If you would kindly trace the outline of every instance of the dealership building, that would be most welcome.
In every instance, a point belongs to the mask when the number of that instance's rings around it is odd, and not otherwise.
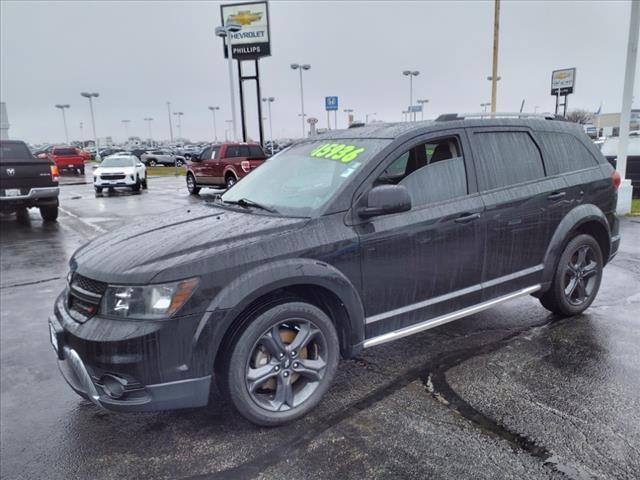
[[[619,135],[621,113],[607,113],[605,114],[599,114],[594,116],[593,123],[598,130],[599,136],[614,137]],[[630,117],[630,131],[640,130],[640,109],[632,109]]]

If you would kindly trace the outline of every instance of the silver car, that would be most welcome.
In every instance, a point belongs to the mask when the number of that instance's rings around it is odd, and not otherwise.
[[[167,166],[172,166],[176,165],[181,166],[186,163],[184,156],[177,155],[170,150],[164,149],[157,149],[146,152],[141,155],[141,160],[145,165],[152,166],[160,165]]]

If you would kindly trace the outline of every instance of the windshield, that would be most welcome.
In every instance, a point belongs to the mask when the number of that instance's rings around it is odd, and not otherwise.
[[[20,142],[2,142],[0,145],[0,161],[6,161],[33,160],[33,157],[25,144]]]
[[[324,207],[335,195],[351,176],[383,148],[389,144],[390,140],[372,139],[344,139],[336,140],[323,140],[296,145],[272,157],[244,178],[222,196],[222,201],[235,203],[244,200],[259,204],[282,214],[294,216],[308,216]]]
[[[133,166],[133,160],[128,157],[122,157],[118,158],[116,157],[114,158],[107,158],[102,161],[101,166],[104,167],[129,167]]]

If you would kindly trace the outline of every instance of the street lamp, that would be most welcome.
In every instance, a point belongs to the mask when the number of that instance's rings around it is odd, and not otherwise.
[[[291,70],[299,70],[300,86],[301,110],[301,112],[302,138],[306,137],[305,136],[305,128],[304,119],[305,115],[304,108],[303,82],[302,71],[304,70],[308,70],[312,67],[308,64],[299,64],[295,63],[290,65]]]
[[[225,142],[229,141],[228,134],[230,130],[231,128],[232,130],[233,120],[225,120],[225,122],[227,125],[225,129]]]
[[[174,140],[173,134],[173,130],[171,112],[171,103],[168,101],[167,100],[168,118],[170,130],[170,141],[172,145]]]
[[[273,145],[272,121],[271,104],[275,101],[275,97],[266,97],[261,99],[263,102],[267,102],[268,110],[269,123],[269,127],[270,145],[271,155],[273,155],[274,146]]]
[[[413,104],[413,96],[412,81],[414,76],[417,76],[421,73],[418,71],[405,70],[401,73],[405,76],[409,77],[410,90],[409,88],[410,97],[410,101],[409,103],[410,109]]]
[[[152,147],[153,145],[152,132],[151,127],[151,123],[153,120],[153,118],[151,117],[147,117],[143,119],[148,123],[148,130],[149,140]]]
[[[402,120],[403,122],[408,120],[408,116],[409,112],[408,110],[404,110],[403,112],[402,110],[402,116],[403,114]]]
[[[215,112],[221,108],[218,106],[208,106],[208,109],[212,112],[213,118],[214,139],[215,144],[218,141],[217,136],[216,117]]]
[[[492,102],[490,103],[491,107],[491,113],[495,113],[496,109],[497,97],[497,82],[501,80],[501,76],[496,76],[495,83],[493,80],[494,76],[488,76],[487,79],[488,81],[492,82]],[[497,53],[494,51],[494,66],[497,70],[496,64],[497,60]],[[494,45],[494,50],[498,47]]]
[[[370,123],[368,121],[369,116],[373,116],[378,114],[375,112],[371,113],[369,113],[365,114],[365,124],[366,124]]]
[[[81,142],[83,150],[85,147],[84,135],[83,130],[83,122],[81,122],[79,123]]]
[[[177,129],[178,127],[178,140],[184,140],[182,139],[181,124],[181,117],[185,114],[182,112],[173,112],[173,116],[174,115],[178,117]]]
[[[237,141],[237,122],[236,117],[235,94],[234,90],[232,54],[231,38],[231,34],[238,32],[242,29],[242,25],[238,23],[228,23],[228,25],[216,27],[215,32],[216,36],[223,37],[226,41],[226,48],[228,60],[229,81],[230,89],[230,97],[231,105],[234,141]]]
[[[99,97],[99,93],[95,92],[91,93],[87,92],[81,92],[82,97],[88,98],[90,107],[91,116],[93,133],[94,137],[94,144],[96,151],[95,159],[100,163],[101,159],[99,153],[99,149],[98,138],[96,132],[93,104],[92,99]]]
[[[125,142],[128,142],[129,138],[128,131],[128,125],[131,121],[127,119],[121,120],[122,124],[123,123],[125,131]]]
[[[65,133],[66,143],[69,144],[69,139],[67,125],[66,120],[65,109],[71,108],[69,104],[56,104],[55,107],[61,110],[63,119],[64,129]]]
[[[486,103],[482,103],[479,105],[483,108],[483,112],[487,112],[487,107],[491,106],[491,103],[489,102],[484,102]]]
[[[344,109],[343,112],[347,114],[347,126],[351,125],[350,124],[349,119],[349,115],[353,113],[354,111],[354,109]]]
[[[421,121],[425,120],[424,119],[424,107],[429,101],[429,99],[419,99],[415,101],[422,106],[421,111]]]

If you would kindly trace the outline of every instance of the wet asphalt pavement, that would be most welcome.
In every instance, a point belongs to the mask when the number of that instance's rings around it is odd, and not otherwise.
[[[200,198],[189,197],[181,179],[151,178],[148,192],[95,196],[91,186],[65,177],[61,191],[62,210],[58,224],[44,226],[35,210],[27,223],[17,223],[14,216],[0,216],[0,467],[2,479],[57,479],[188,478],[235,479],[488,478],[640,479],[640,218],[622,220],[622,250],[606,270],[599,295],[592,307],[580,317],[558,320],[531,298],[522,298],[442,327],[365,351],[358,359],[342,361],[335,382],[319,408],[295,424],[275,429],[258,428],[248,423],[217,398],[208,408],[147,414],[118,414],[102,411],[74,394],[59,375],[46,324],[67,272],[67,261],[75,249],[97,235],[154,213],[171,215],[171,211],[212,199],[213,191],[204,191]]]

